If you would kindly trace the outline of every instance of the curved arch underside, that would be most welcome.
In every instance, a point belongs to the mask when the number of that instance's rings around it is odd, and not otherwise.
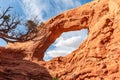
[[[96,2],[92,2],[83,6],[77,8],[64,12],[53,18],[47,21],[44,26],[40,27],[39,32],[37,35],[39,35],[36,38],[30,41],[21,43],[17,42],[18,43],[9,43],[7,46],[7,48],[19,49],[24,50],[25,53],[28,54],[30,54],[25,58],[30,59],[32,57],[34,59],[42,60],[44,56],[44,53],[51,44],[64,32],[73,31],[84,29],[88,29],[90,33],[91,30],[90,30],[93,25],[95,25],[95,22],[93,21],[96,21],[100,19],[100,16],[102,17],[103,16],[108,12],[108,4],[104,4],[104,8],[96,5],[97,1]],[[99,9],[98,11],[96,7],[100,7],[99,8]],[[101,4],[103,5],[102,2]],[[99,13],[100,15],[98,15]]]

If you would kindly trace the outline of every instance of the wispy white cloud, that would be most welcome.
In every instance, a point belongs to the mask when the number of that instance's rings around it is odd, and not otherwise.
[[[70,53],[79,47],[80,43],[87,37],[87,30],[84,30],[80,31],[75,31],[64,33],[57,39],[54,43],[55,48],[52,50],[51,49],[47,51],[45,55],[45,59],[50,59],[54,57],[63,56],[64,56]],[[48,58],[49,57],[51,58]]]
[[[64,56],[68,54],[68,52],[69,52],[71,51],[63,50],[52,50],[48,52],[47,51],[47,56],[52,57]]]
[[[69,8],[70,7],[74,7],[80,5],[81,5],[80,1],[76,0],[61,0],[61,1],[64,5],[65,7]],[[60,0],[54,0],[58,2],[59,5],[60,1]]]
[[[38,18],[42,20],[42,14],[43,16],[42,12],[42,8],[44,8],[44,5],[40,6],[39,4],[42,4],[38,1],[40,0],[21,0],[23,1],[19,1],[21,5],[23,10],[26,17],[29,18],[37,16]]]
[[[81,5],[80,0],[22,0],[21,3],[22,9],[23,9],[25,14],[27,18],[30,18],[32,16],[38,16],[38,18],[42,20],[43,21],[44,21],[66,10],[76,7]],[[83,32],[77,31],[78,32],[73,32],[64,34],[53,43],[54,49],[50,49],[50,48],[48,49],[45,55],[45,59],[46,59],[59,56],[64,56],[66,55],[77,48],[83,39],[86,37],[87,33],[86,31],[85,34],[83,30]]]
[[[20,1],[19,1],[26,16],[29,18],[32,16],[33,17],[34,16],[38,16],[40,20],[41,19],[43,21],[53,16],[54,16],[59,13],[68,9],[73,8],[82,4],[78,1],[80,0],[22,0]]]
[[[56,42],[55,46],[58,47],[64,47],[62,46],[70,47],[74,48],[78,46],[81,40],[81,36],[74,36],[70,38],[65,39],[67,38],[60,37],[58,41]]]
[[[64,11],[81,5],[81,2],[84,3],[92,0],[0,0],[0,5],[3,6],[7,6],[5,5],[9,6],[14,5],[15,9],[22,14],[24,13],[24,14],[28,19],[34,16],[38,16],[38,19],[42,20],[43,21],[44,21]],[[67,55],[68,54],[72,51],[76,49],[84,38],[87,36],[87,31],[86,30],[82,31],[81,31],[66,33],[61,36],[55,41],[56,42],[51,45],[52,49],[50,47],[47,51],[45,55],[45,59],[51,59],[52,57],[63,56]],[[0,45],[2,45],[7,44],[3,42],[5,41],[0,40]],[[21,5],[22,9],[20,7]]]

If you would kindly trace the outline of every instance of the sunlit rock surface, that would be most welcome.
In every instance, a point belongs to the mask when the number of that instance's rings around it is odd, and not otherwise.
[[[59,80],[119,80],[120,78],[119,74],[120,74],[120,23],[120,1],[118,0],[94,0],[93,2],[89,3],[77,8],[64,12],[53,18],[47,21],[44,26],[41,27],[37,37],[33,40],[23,43],[15,43],[13,44],[9,43],[7,47],[8,48],[19,50],[22,50],[25,57],[22,58],[27,59],[31,61],[30,58],[32,58],[31,66],[33,62],[33,64],[37,64],[42,66],[47,70],[49,75],[55,78],[59,78]],[[49,46],[64,32],[71,31],[80,30],[84,28],[89,30],[87,39],[79,46],[80,47],[70,54],[64,57],[58,57],[46,62],[42,61],[37,62],[37,60],[42,60],[44,53]],[[1,71],[5,72],[3,68],[2,67]],[[27,56],[24,54],[29,54],[31,55]],[[27,68],[23,68],[27,71]],[[18,63],[20,62],[16,60]],[[33,67],[28,66],[31,68]],[[4,61],[5,60],[1,61],[4,62]],[[3,65],[0,66],[3,67]],[[8,68],[10,68],[9,65]],[[40,79],[43,80],[45,79]]]

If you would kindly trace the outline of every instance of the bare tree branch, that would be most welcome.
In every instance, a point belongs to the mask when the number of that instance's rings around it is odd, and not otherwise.
[[[11,8],[12,8],[14,7],[9,7],[4,11],[2,11],[4,12],[0,14],[0,38],[4,39],[6,42],[23,42],[28,41],[34,39],[37,35],[38,30],[37,27],[39,22],[35,19],[37,18],[34,18],[34,22],[33,20],[27,20],[24,25],[22,22],[21,24],[22,20],[19,16],[13,15],[11,15],[7,12],[9,12]],[[25,26],[26,28],[26,33],[21,33],[19,30],[17,33],[17,28],[20,26]]]

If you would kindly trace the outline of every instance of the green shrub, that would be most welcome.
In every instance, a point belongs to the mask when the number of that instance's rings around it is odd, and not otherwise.
[[[58,80],[58,78],[52,78],[52,80]]]

